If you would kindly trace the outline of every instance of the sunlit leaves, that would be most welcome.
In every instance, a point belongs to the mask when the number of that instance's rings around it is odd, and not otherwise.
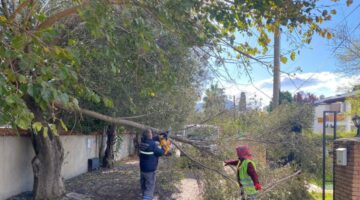
[[[286,64],[288,60],[288,58],[284,56],[282,56],[281,55],[280,60],[283,64]]]
[[[68,130],[68,129],[66,125],[62,119],[60,119],[60,124],[61,126],[64,130],[66,133]]]
[[[235,30],[241,33],[256,29],[258,45],[264,49],[257,52],[266,54],[270,41],[268,34],[272,34],[277,26],[284,27],[291,33],[297,32],[295,33],[303,38],[303,42],[310,43],[313,35],[317,33],[326,38],[331,38],[331,35],[319,25],[332,18],[330,16],[336,14],[336,10],[325,9],[320,11],[317,7],[318,1],[307,0],[305,1],[259,1],[245,0],[240,3],[236,1],[233,3],[229,2],[225,3],[218,2],[204,7],[209,14],[210,18],[220,24],[218,28],[224,36],[232,35]],[[235,40],[229,37],[230,42]]]
[[[43,126],[42,126],[41,122],[35,122],[32,124],[32,128],[37,132],[40,132]]]
[[[58,135],[58,133],[57,126],[54,124],[49,124],[50,129],[52,134],[57,135]]]
[[[104,105],[108,107],[109,108],[113,108],[114,106],[113,101],[110,99],[106,97],[103,97],[102,99],[104,103]]]
[[[294,61],[296,56],[295,52],[293,50],[290,55],[291,60]]]

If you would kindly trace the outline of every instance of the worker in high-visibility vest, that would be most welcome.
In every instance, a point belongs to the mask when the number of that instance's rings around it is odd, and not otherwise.
[[[230,165],[237,166],[237,179],[241,190],[241,194],[243,197],[244,195],[246,200],[252,199],[261,188],[261,184],[259,183],[258,176],[256,172],[256,167],[255,162],[251,160],[252,158],[252,154],[251,156],[250,149],[246,146],[240,146],[235,149],[237,150],[236,151],[238,156],[238,160],[227,160],[223,162],[225,162],[225,166]]]

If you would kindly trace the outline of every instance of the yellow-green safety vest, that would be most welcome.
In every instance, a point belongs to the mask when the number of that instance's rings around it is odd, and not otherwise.
[[[257,193],[255,187],[251,178],[248,174],[247,171],[249,162],[250,163],[251,163],[255,169],[256,171],[256,166],[254,162],[250,160],[246,159],[241,162],[240,160],[237,167],[241,184],[244,189],[244,192],[248,195],[252,195]]]

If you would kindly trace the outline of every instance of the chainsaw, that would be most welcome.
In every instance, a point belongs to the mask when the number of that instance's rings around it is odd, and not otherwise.
[[[171,146],[171,142],[169,138],[170,132],[172,130],[168,130],[170,131],[160,133],[159,135],[159,139],[160,145],[164,150],[164,155],[166,156],[170,156],[171,154],[170,150]]]

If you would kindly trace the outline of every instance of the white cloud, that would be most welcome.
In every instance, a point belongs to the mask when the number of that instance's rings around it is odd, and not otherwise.
[[[340,93],[344,93],[348,90],[352,88],[353,85],[360,83],[360,75],[346,76],[342,73],[328,72],[321,72],[317,73],[300,73],[293,76],[283,75],[281,77],[281,91],[288,91],[294,94],[299,91],[309,92],[314,94],[318,96],[322,95],[326,96],[332,96]],[[223,84],[225,88],[225,93],[230,96],[234,95],[238,98],[241,92],[245,92],[248,98],[256,96],[255,98],[259,101],[261,100],[263,106],[268,105],[271,99],[272,95],[272,78],[259,81],[253,83],[255,84],[241,85],[231,84],[227,83]]]

